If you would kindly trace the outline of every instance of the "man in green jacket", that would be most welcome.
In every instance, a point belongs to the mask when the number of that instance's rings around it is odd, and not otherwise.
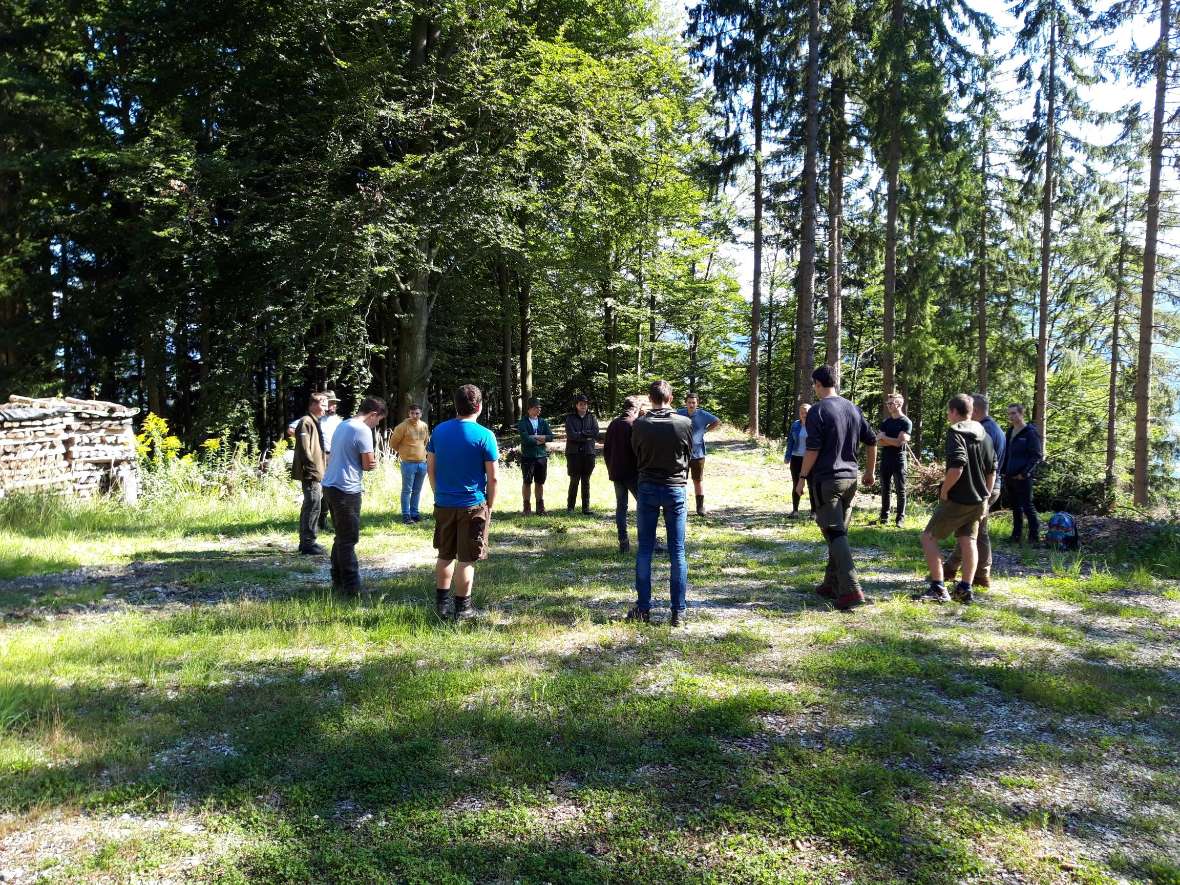
[[[533,398],[529,400],[526,416],[522,417],[517,426],[520,435],[523,478],[522,494],[524,514],[531,514],[531,487],[535,481],[536,487],[536,511],[539,516],[546,513],[543,494],[543,489],[547,476],[547,452],[546,443],[553,441],[555,437],[547,421],[541,417],[541,403],[539,399]]]
[[[321,484],[326,466],[325,443],[319,420],[328,407],[327,394],[317,393],[310,398],[307,414],[300,418],[295,427],[294,457],[292,463],[292,478],[301,483],[303,494],[299,528],[299,554],[321,555],[327,552],[317,541],[317,530],[322,504],[322,491]]]

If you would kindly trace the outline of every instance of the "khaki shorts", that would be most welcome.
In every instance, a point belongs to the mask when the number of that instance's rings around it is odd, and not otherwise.
[[[975,504],[966,504],[950,501],[940,501],[927,524],[925,531],[939,541],[953,534],[957,537],[965,537],[976,538],[981,520],[986,514],[986,504],[982,502]]]
[[[705,464],[705,458],[698,458],[689,460],[689,466],[691,478],[694,482],[700,482],[703,480]]]
[[[438,552],[438,559],[445,561],[458,560],[465,563],[486,559],[488,554],[488,535],[489,513],[486,503],[468,508],[434,507],[435,525],[433,543]]]

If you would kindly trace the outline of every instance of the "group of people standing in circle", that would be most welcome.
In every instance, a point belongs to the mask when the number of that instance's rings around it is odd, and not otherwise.
[[[701,408],[696,393],[686,395],[684,408],[673,410],[673,390],[666,380],[651,383],[646,401],[629,396],[606,429],[603,457],[615,492],[615,519],[620,554],[632,552],[627,523],[630,500],[636,508],[635,604],[626,613],[627,620],[650,623],[651,573],[658,521],[663,518],[671,567],[669,625],[678,626],[685,617],[688,578],[685,551],[689,478],[693,481],[697,515],[704,515],[705,434],[719,426],[719,418]],[[905,519],[907,455],[912,427],[899,394],[886,397],[888,416],[875,431],[855,404],[839,395],[833,367],[823,365],[813,372],[814,403],[803,403],[789,433],[785,455],[792,474],[792,517],[797,517],[804,493],[829,550],[824,577],[816,592],[843,611],[865,603],[847,536],[859,481],[872,486],[880,450],[882,490],[881,523],[886,524],[896,495],[895,524]],[[929,569],[929,585],[914,598],[970,603],[974,589],[990,585],[991,551],[987,517],[1007,484],[1014,504],[1014,538],[1019,539],[1023,517],[1028,517],[1030,541],[1038,540],[1038,521],[1031,501],[1032,477],[1043,458],[1038,430],[1024,421],[1024,406],[1015,403],[1007,410],[1012,429],[1005,435],[988,413],[987,396],[958,394],[947,403],[946,467],[938,502],[921,538]],[[401,514],[404,524],[418,524],[420,491],[428,480],[434,494],[436,612],[440,617],[466,620],[476,616],[471,601],[475,563],[488,556],[488,533],[499,474],[499,448],[493,432],[479,424],[483,394],[472,384],[454,391],[455,417],[430,430],[415,405],[390,434],[390,445],[402,464]],[[372,432],[388,412],[383,401],[371,396],[362,402],[357,416],[336,426],[329,448],[321,424],[330,398],[316,393],[304,418],[292,423],[297,447],[292,473],[304,486],[299,553],[326,553],[314,540],[321,492],[333,518],[332,579],[334,590],[359,594],[361,587],[355,549],[359,536],[363,472],[376,466]],[[565,454],[569,480],[565,511],[573,515],[580,495],[582,513],[590,513],[590,476],[595,468],[600,427],[583,394],[565,418]],[[531,399],[519,425],[523,513],[544,515],[549,446],[556,437],[537,399]],[[938,542],[954,534],[957,542],[945,563]],[[867,451],[863,475],[858,464],[858,449]]]

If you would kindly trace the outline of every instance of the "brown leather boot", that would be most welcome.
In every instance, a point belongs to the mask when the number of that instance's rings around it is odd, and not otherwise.
[[[525,483],[522,487],[523,510],[523,514],[528,515],[532,513],[531,500],[531,484]]]
[[[543,485],[536,485],[536,514],[545,516],[546,512],[543,495]]]

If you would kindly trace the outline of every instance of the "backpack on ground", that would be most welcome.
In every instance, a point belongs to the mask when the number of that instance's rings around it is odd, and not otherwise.
[[[1048,523],[1045,538],[1046,544],[1052,548],[1065,551],[1075,551],[1079,549],[1080,541],[1076,519],[1069,513],[1060,511],[1054,513]]]

